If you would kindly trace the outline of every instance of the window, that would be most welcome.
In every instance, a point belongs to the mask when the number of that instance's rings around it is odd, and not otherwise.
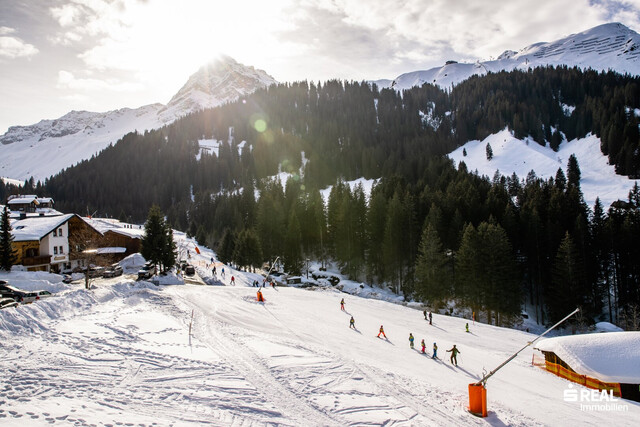
[[[63,236],[63,232],[62,228],[59,228],[58,230],[58,234],[61,238]]]
[[[57,255],[58,253],[58,247],[54,246],[54,255]]]
[[[54,229],[53,232],[53,237],[57,237],[57,230]]]
[[[59,248],[59,252],[60,254],[64,254],[64,250],[63,246],[60,246]]]

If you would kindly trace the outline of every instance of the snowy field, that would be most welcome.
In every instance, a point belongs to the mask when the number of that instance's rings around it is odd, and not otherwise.
[[[511,176],[514,172],[521,180],[525,180],[529,171],[534,170],[537,176],[544,179],[555,178],[558,168],[562,169],[566,177],[568,160],[571,154],[575,155],[581,171],[581,187],[586,204],[592,209],[598,196],[606,210],[612,202],[621,199],[627,201],[629,192],[637,181],[616,174],[614,166],[608,164],[608,159],[600,152],[600,139],[593,135],[562,143],[556,153],[548,147],[543,147],[533,140],[518,140],[507,129],[496,134],[492,134],[482,141],[475,140],[468,142],[448,155],[454,162],[456,166],[463,160],[470,172],[477,171],[481,175],[485,175],[492,179],[497,169],[503,176]],[[493,158],[489,161],[486,157],[486,146],[488,142],[492,146]],[[468,155],[462,154],[465,149]]]
[[[56,296],[14,309],[0,310],[1,366],[4,378],[0,387],[0,425],[121,425],[322,426],[361,425],[445,426],[458,425],[566,425],[569,419],[575,425],[640,425],[640,404],[621,400],[627,411],[605,412],[582,412],[579,402],[565,402],[562,395],[570,383],[531,365],[532,349],[527,350],[488,381],[488,419],[469,415],[467,387],[521,348],[533,335],[524,332],[470,323],[470,333],[464,332],[465,319],[434,315],[434,324],[429,327],[420,310],[385,301],[359,297],[324,288],[306,289],[283,287],[264,289],[266,303],[258,303],[251,282],[261,276],[225,268],[227,276],[216,286],[180,285],[158,286],[124,277],[96,280],[91,291],[82,290],[82,284],[63,285],[55,274],[13,273],[0,277],[26,289],[51,289]],[[204,249],[192,258],[204,280],[210,279],[211,272],[205,267],[212,254]],[[434,360],[418,352],[423,338],[430,354],[434,342],[438,343],[440,359]],[[460,348],[459,367],[452,366],[445,351],[455,344]],[[380,324],[384,325],[388,340],[376,338]],[[408,336],[411,331],[416,338],[416,350],[409,349]],[[350,315],[354,315],[356,330],[349,328]],[[340,298],[345,298],[345,313],[339,309]],[[229,287],[231,274],[238,285]],[[193,313],[192,336],[188,327]]]

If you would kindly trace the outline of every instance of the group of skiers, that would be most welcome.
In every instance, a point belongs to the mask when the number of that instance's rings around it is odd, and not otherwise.
[[[445,351],[451,353],[450,360],[453,365],[457,367],[457,355],[461,353],[454,343],[452,348]],[[424,310],[423,313],[426,321],[427,320],[431,326],[433,319],[433,314]],[[384,331],[384,326],[380,324],[379,332],[377,336],[378,338],[383,337],[387,340],[387,337]],[[438,359],[437,353],[438,347],[435,341],[433,345],[432,359]],[[411,349],[414,349],[414,344],[415,338],[411,332],[409,335],[409,344]],[[423,338],[421,341],[421,353],[426,355],[426,344]],[[355,321],[353,316],[350,316],[349,327],[355,329]],[[345,311],[345,302],[343,297],[340,302],[340,307],[341,311]],[[466,332],[469,332],[469,326],[467,322],[466,327]]]

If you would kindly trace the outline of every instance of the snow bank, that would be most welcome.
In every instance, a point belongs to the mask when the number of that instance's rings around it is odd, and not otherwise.
[[[599,322],[595,324],[595,331],[598,332],[622,332],[625,331],[621,328],[611,323],[607,322]]]
[[[9,273],[0,274],[0,280],[5,280],[12,286],[26,291],[47,290],[53,293],[60,292],[74,287],[74,286],[62,283],[63,276],[57,274],[40,271],[36,272],[24,271],[12,271]]]
[[[640,332],[612,332],[610,333],[577,335],[551,338],[540,341],[535,348],[542,351],[553,352],[579,374],[586,375],[603,381],[636,384],[640,384]]]
[[[135,253],[124,258],[119,264],[122,266],[124,272],[130,274],[136,273],[147,261],[139,253]]]

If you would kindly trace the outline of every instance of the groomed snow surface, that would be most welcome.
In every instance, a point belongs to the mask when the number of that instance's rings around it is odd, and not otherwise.
[[[59,276],[43,273],[14,272],[0,277],[24,289],[51,289],[56,296],[14,309],[0,310],[1,365],[4,378],[0,387],[0,425],[157,425],[328,426],[359,425],[449,426],[468,425],[566,425],[568,419],[577,425],[640,425],[640,404],[623,401],[627,411],[593,412],[582,411],[578,402],[564,402],[563,393],[570,383],[531,365],[532,351],[530,347],[488,381],[488,418],[484,419],[468,414],[468,384],[480,380],[483,370],[492,370],[534,337],[521,331],[470,323],[470,333],[464,332],[467,320],[435,314],[431,327],[424,319],[421,310],[394,303],[342,293],[333,288],[306,289],[282,287],[264,289],[266,303],[258,303],[252,282],[261,276],[217,264],[218,280],[214,281],[206,265],[214,254],[202,247],[198,256],[191,241],[182,241],[181,248],[191,247],[192,260],[203,280],[223,286],[161,285],[135,281],[129,276],[95,281],[91,291],[83,290],[83,283],[61,284]],[[451,365],[446,351],[455,343],[460,350],[457,368]],[[143,260],[139,256],[127,259],[125,273],[134,271]],[[430,358],[433,342],[438,343],[438,361]],[[429,356],[419,353],[421,339],[425,339]],[[389,339],[375,337],[382,323]],[[416,337],[416,350],[409,349],[409,332]],[[349,328],[350,315],[354,315],[356,330]],[[345,298],[345,313],[339,309],[340,298]],[[230,286],[231,275],[235,276],[236,286]],[[349,290],[361,289],[347,282]],[[188,329],[193,314],[191,337]],[[222,266],[227,276],[220,277]]]
[[[568,160],[571,154],[575,154],[581,173],[581,187],[586,204],[592,209],[598,196],[606,210],[612,202],[621,199],[626,201],[635,181],[620,175],[616,175],[614,166],[608,164],[607,157],[600,152],[600,139],[593,135],[562,143],[556,153],[548,147],[543,147],[533,140],[521,140],[514,137],[507,129],[491,135],[481,141],[475,140],[467,143],[449,154],[457,167],[463,160],[470,172],[475,171],[492,179],[497,169],[503,176],[510,176],[515,172],[521,181],[525,179],[530,171],[534,170],[537,177],[545,179],[556,176],[556,172],[560,167],[566,176]],[[491,145],[493,156],[492,160],[488,160],[486,154],[487,142]],[[467,155],[462,154],[466,150]]]

